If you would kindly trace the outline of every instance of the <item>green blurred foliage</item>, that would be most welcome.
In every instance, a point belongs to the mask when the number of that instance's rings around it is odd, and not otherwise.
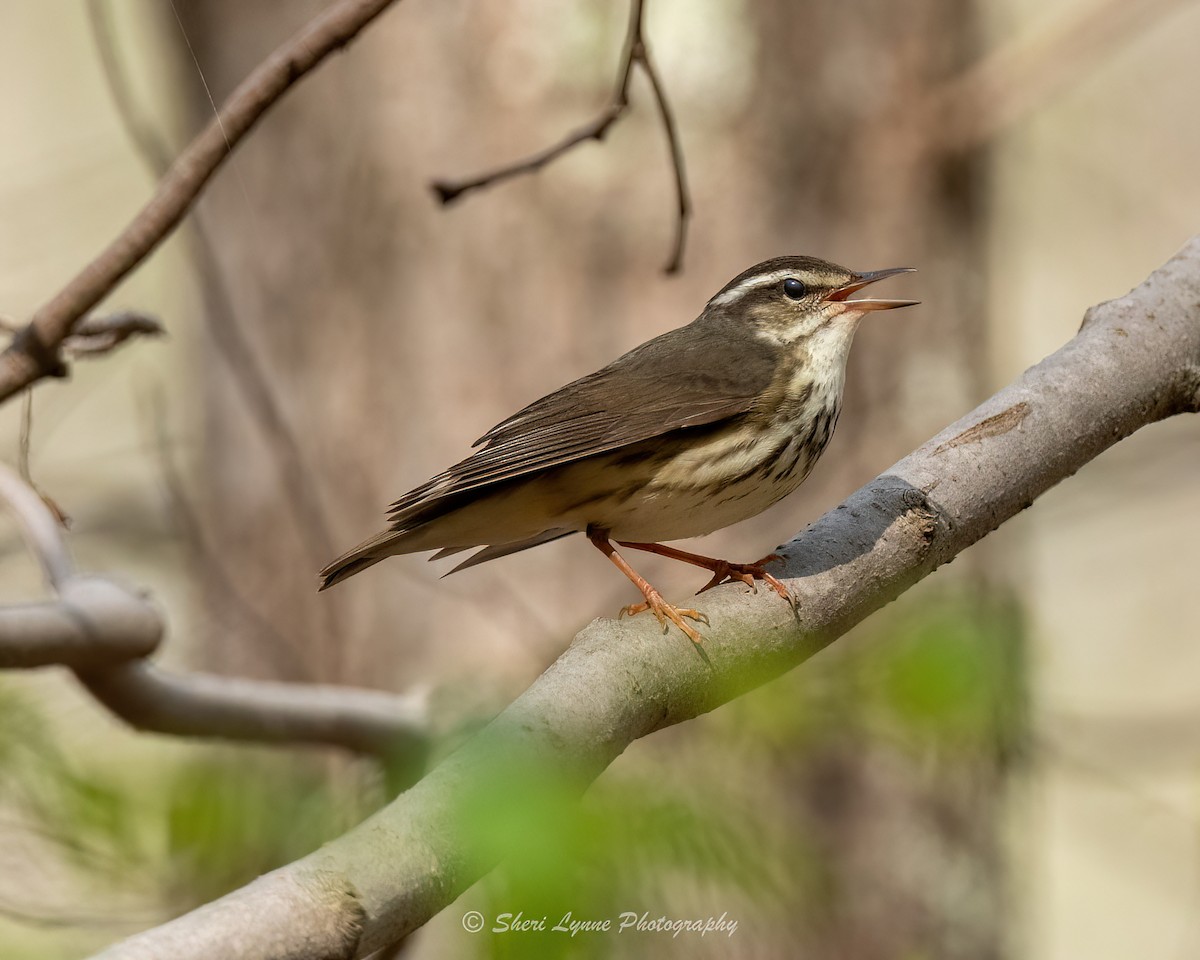
[[[833,649],[786,676],[679,730],[663,731],[631,750],[576,804],[572,785],[542,773],[543,781],[479,798],[463,807],[461,828],[488,863],[503,863],[455,909],[478,909],[487,920],[484,933],[464,939],[464,947],[490,958],[608,956],[616,945],[609,934],[570,934],[551,929],[563,919],[616,918],[622,911],[642,908],[676,917],[719,915],[726,908],[754,917],[758,931],[787,924],[818,930],[856,891],[847,888],[835,843],[821,833],[830,826],[821,805],[852,806],[853,798],[839,797],[837,777],[845,756],[892,756],[918,783],[898,785],[899,792],[933,796],[933,812],[909,804],[910,831],[937,833],[947,821],[945,808],[969,802],[973,779],[986,784],[1016,756],[1024,728],[1023,625],[1012,600],[962,588],[950,592],[924,591],[922,602],[896,605]],[[627,936],[620,941],[620,955],[653,956],[693,949],[697,941]],[[963,854],[940,835],[912,850],[950,858]],[[503,915],[533,922],[532,930],[492,932]],[[904,866],[885,862],[891,851],[879,850],[881,873],[903,872]],[[907,956],[936,955],[914,944]],[[983,824],[985,836],[998,826]]]
[[[574,936],[552,928],[575,921],[614,920],[625,910],[658,909],[673,898],[663,892],[676,884],[686,890],[730,891],[759,901],[781,902],[781,895],[795,887],[782,881],[777,871],[762,868],[765,859],[804,865],[813,862],[796,838],[778,837],[766,820],[732,801],[718,784],[679,776],[659,777],[652,767],[634,764],[637,769],[606,776],[577,804],[569,785],[548,777],[532,791],[525,789],[519,804],[509,804],[504,796],[463,809],[462,830],[489,858],[502,864],[482,882],[480,910],[487,919],[487,930],[525,920],[545,928],[485,935],[476,942],[481,954],[493,958],[607,956],[614,946],[608,934],[583,931]]]
[[[1025,710],[1024,626],[1014,599],[961,588],[949,591],[923,591],[920,602],[903,601],[879,613],[852,634],[787,676],[726,706],[717,712],[717,730],[762,749],[793,751],[829,737],[831,730],[864,729],[885,740],[909,749],[971,752],[1016,748],[1023,734]]]
[[[162,811],[166,828],[165,861],[161,868],[163,892],[174,909],[181,910],[214,899],[266,872],[298,858],[349,829],[380,803],[382,796],[363,775],[360,763],[333,759],[323,763],[311,757],[256,749],[201,750],[201,756],[182,766],[163,784]]]
[[[82,772],[78,763],[67,756],[55,739],[49,721],[35,704],[13,685],[0,683],[0,804],[53,842],[57,851],[67,861],[87,872],[106,862],[114,872],[140,861],[141,854],[137,839],[137,820],[127,788],[112,781],[106,773]]]

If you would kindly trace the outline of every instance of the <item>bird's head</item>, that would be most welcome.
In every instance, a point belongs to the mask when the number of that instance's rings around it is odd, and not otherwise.
[[[738,275],[708,302],[703,315],[720,317],[726,322],[750,325],[759,337],[781,345],[817,338],[847,348],[859,321],[868,312],[914,305],[918,301],[859,298],[851,296],[872,283],[900,273],[912,272],[914,268],[902,267],[859,273],[829,262],[806,256],[788,256],[764,261]]]

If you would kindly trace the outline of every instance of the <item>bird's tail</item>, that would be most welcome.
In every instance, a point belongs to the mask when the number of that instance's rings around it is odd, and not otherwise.
[[[394,531],[387,531],[361,543],[323,568],[318,575],[320,583],[317,591],[322,591],[394,554],[397,535]]]

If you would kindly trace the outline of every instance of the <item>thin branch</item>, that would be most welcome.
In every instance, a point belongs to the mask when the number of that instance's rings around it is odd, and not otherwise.
[[[625,113],[629,106],[629,87],[635,62],[644,46],[641,37],[644,0],[631,0],[630,21],[615,85],[609,103],[594,120],[572,132],[559,142],[520,161],[460,181],[438,180],[431,183],[431,187],[443,205],[448,205],[470,191],[490,186],[517,176],[534,173],[581,143],[591,140],[601,141],[615,122]]]
[[[706,667],[678,634],[665,639],[653,620],[595,621],[513,705],[408,791],[367,821],[321,849],[200,909],[108,949],[107,960],[168,956],[181,960],[230,954],[251,958],[348,958],[365,956],[415,931],[494,865],[496,851],[482,849],[464,826],[464,813],[499,804],[510,810],[536,803],[543,816],[555,816],[637,738],[697,716],[795,667],[1032,503],[1040,495],[1135,430],[1173,415],[1200,411],[1200,241],[1199,236],[1136,291],[1088,311],[1080,332],[1064,347],[904,459],[781,548],[780,574],[800,601],[796,615],[768,590],[749,595],[740,587],[719,587],[702,604],[713,625],[704,640],[713,666]]]
[[[102,317],[89,316],[76,325],[74,333],[63,342],[63,350],[74,358],[107,354],[131,337],[161,335],[165,331],[158,320],[145,314],[129,311]],[[30,463],[32,436],[33,393],[31,388],[23,392],[18,448],[18,471],[20,476],[45,502],[62,526],[70,527],[71,519],[58,502],[48,495],[33,478]],[[0,321],[0,327],[15,333],[6,321]]]
[[[67,371],[59,353],[62,344],[84,316],[173,231],[230,152],[292,85],[335,51],[343,47],[396,0],[339,0],[273,53],[234,90],[215,117],[174,162],[149,201],[114,241],[35,313],[0,356],[0,403],[44,376],[64,376]]]
[[[115,666],[77,669],[79,679],[100,703],[138,730],[188,737],[203,737],[255,743],[332,745],[392,762],[403,761],[415,776],[428,750],[427,706],[424,694],[401,695],[359,688],[253,680],[193,672],[175,675],[141,661]]]
[[[71,518],[56,500],[49,496],[33,478],[31,467],[31,457],[33,414],[33,398],[31,389],[27,389],[23,394],[18,444],[18,473],[22,480],[35,492],[54,515],[61,527],[70,528]]]
[[[165,334],[165,330],[158,318],[136,311],[124,311],[104,316],[89,316],[76,324],[72,333],[63,342],[62,347],[65,353],[73,358],[92,357],[108,353],[132,337],[146,336],[157,337]]]
[[[62,527],[36,490],[4,464],[0,462],[0,499],[6,504],[19,526],[27,545],[41,565],[47,582],[59,591],[74,574],[74,564],[65,540]]]
[[[686,181],[683,152],[672,110],[656,68],[653,64],[646,49],[642,47],[640,62],[650,82],[662,121],[671,157],[675,181],[677,206],[677,216],[675,224],[675,236],[670,257],[664,269],[667,274],[677,273],[681,268],[685,245],[687,224],[691,214],[691,203]]]
[[[474,177],[456,181],[436,180],[431,183],[431,187],[443,205],[448,205],[473,190],[490,186],[515,177],[536,172],[577,145],[590,140],[601,140],[609,128],[626,109],[627,104],[610,104],[599,117],[569,134],[561,141],[513,164],[488,171]]]
[[[644,37],[644,0],[631,0],[628,30],[613,92],[608,104],[594,120],[570,133],[560,141],[520,161],[463,180],[434,180],[430,186],[443,205],[448,205],[470,191],[491,186],[515,177],[534,173],[581,144],[590,140],[602,141],[612,126],[626,114],[630,104],[629,90],[633,71],[638,66],[645,72],[651,84],[669,147],[677,196],[675,234],[669,259],[663,271],[669,274],[677,272],[681,266],[691,205],[686,182],[683,153],[675,121],[661,79],[652,63]]]

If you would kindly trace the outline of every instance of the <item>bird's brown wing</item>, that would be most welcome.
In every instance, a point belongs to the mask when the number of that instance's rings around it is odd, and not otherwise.
[[[677,430],[711,424],[747,412],[773,378],[777,356],[769,344],[753,336],[750,331],[720,323],[699,321],[647,342],[597,372],[576,381],[535,402],[488,431],[475,445],[482,449],[395,501],[390,512],[394,530],[409,527],[449,508],[464,495],[496,484],[645,441]]]

